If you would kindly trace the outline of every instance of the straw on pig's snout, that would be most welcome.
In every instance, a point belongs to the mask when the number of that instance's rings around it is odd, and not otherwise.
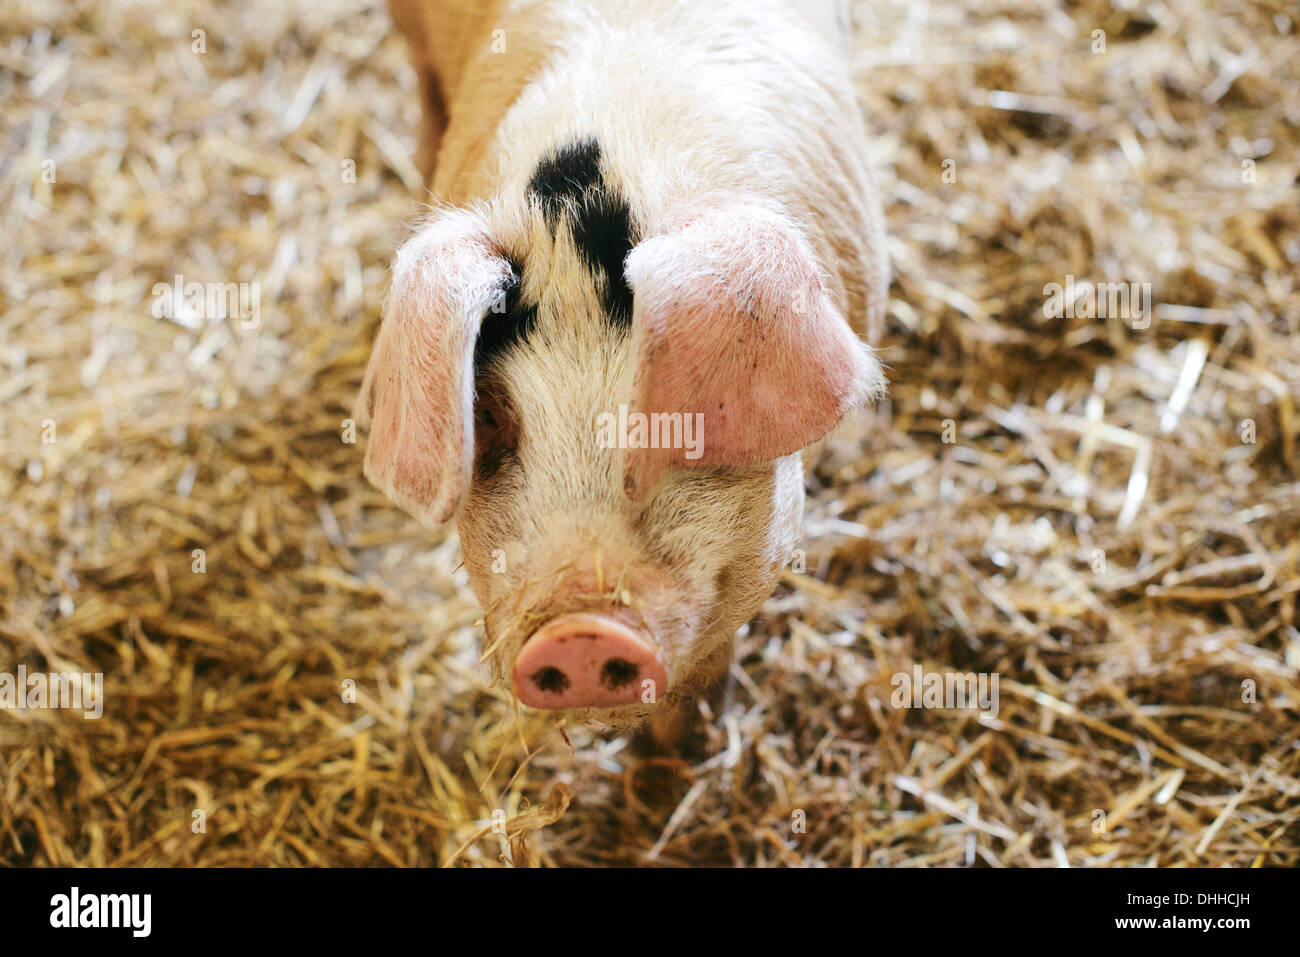
[[[552,589],[581,564],[577,555],[544,575],[526,577],[491,605],[485,619],[504,608],[506,612],[500,616],[504,625],[485,646],[479,661],[492,661],[495,676],[498,681],[509,672],[509,662],[529,636],[549,620],[562,613],[587,610],[593,607],[612,607],[632,613],[643,634],[653,641],[657,637],[645,610],[644,599],[625,588],[628,571],[626,564],[621,568],[618,579],[606,586],[603,549],[593,546],[589,553],[595,576],[595,591],[572,596],[566,604],[556,604]]]

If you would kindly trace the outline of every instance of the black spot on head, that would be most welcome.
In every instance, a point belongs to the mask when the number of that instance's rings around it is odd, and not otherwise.
[[[509,260],[512,272],[511,277],[500,291],[499,297],[483,318],[475,347],[475,369],[481,372],[484,366],[511,346],[526,338],[536,321],[536,305],[524,302],[521,295],[522,283],[522,269],[517,261],[512,256]]]
[[[601,181],[600,167],[601,151],[598,142],[592,137],[554,150],[540,161],[529,183],[529,191],[540,199],[547,221],[553,228],[560,215],[569,204],[594,188],[599,188]]]
[[[574,241],[593,273],[603,272],[605,279],[604,306],[612,322],[617,326],[624,328],[630,327],[632,308],[632,292],[624,275],[624,262],[632,247],[630,212],[627,203],[611,191],[587,194],[574,219],[573,230]]]
[[[606,183],[601,171],[602,152],[596,138],[587,138],[556,149],[541,160],[530,181],[529,191],[539,202],[548,225],[554,233],[562,218],[569,222],[573,241],[599,286],[603,277],[603,304],[612,324],[624,330],[630,327],[633,296],[624,274],[624,261],[634,243],[629,206],[618,190]]]

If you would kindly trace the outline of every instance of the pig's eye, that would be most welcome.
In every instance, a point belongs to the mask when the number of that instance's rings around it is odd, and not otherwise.
[[[475,443],[477,452],[481,457],[490,458],[504,451],[513,451],[517,444],[517,430],[515,420],[507,404],[499,397],[491,393],[480,393],[476,402]]]

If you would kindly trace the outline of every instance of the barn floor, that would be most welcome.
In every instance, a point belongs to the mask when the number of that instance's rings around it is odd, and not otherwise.
[[[381,4],[362,0],[224,4],[80,0],[0,13],[0,370],[0,670],[103,672],[104,714],[0,710],[0,865],[474,865],[1295,866],[1300,863],[1300,483],[1296,448],[1300,386],[1300,205],[1297,201],[1300,41],[1286,1],[1076,3],[860,4],[859,78],[887,203],[896,276],[884,350],[893,396],[831,443],[811,483],[802,574],[793,570],[743,637],[724,692],[704,704],[696,737],[678,756],[651,755],[623,739],[520,712],[478,659],[478,617],[454,541],[424,533],[362,480],[362,446],[342,439],[376,324],[391,251],[418,210],[414,78]],[[998,675],[997,713],[893,707],[893,676],[916,668]],[[261,324],[154,314],[154,284],[183,281],[259,283]],[[1152,284],[1145,316],[1047,315],[1045,285],[1073,281]]]

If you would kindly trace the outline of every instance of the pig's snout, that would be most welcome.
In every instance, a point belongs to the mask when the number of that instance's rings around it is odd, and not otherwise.
[[[613,618],[595,614],[570,614],[551,621],[534,633],[520,650],[513,668],[513,681],[519,701],[532,707],[552,710],[586,707],[610,707],[654,700],[666,691],[667,677],[665,666],[648,638]]]

